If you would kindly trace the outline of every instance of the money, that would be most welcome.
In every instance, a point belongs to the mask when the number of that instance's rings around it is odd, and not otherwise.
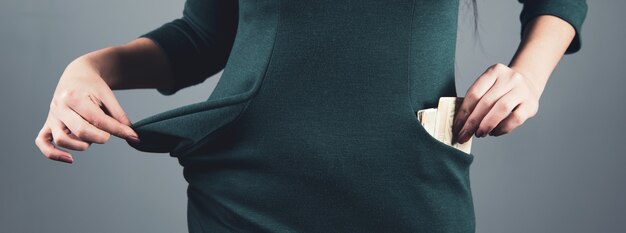
[[[419,110],[417,113],[417,119],[427,132],[434,138],[450,146],[469,154],[471,151],[471,145],[472,137],[467,142],[463,143],[453,142],[454,137],[452,130],[454,117],[456,112],[461,105],[464,97],[440,97],[437,108],[431,108]]]

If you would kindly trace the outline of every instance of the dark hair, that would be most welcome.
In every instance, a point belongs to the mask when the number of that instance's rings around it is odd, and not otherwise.
[[[474,32],[476,36],[478,33],[478,13],[477,4],[477,0],[471,0],[472,8],[473,12],[474,28]]]
[[[467,17],[471,17],[473,21],[472,26],[473,24],[473,28],[472,33],[474,38],[474,42],[478,42],[480,44],[479,26],[477,0],[459,0],[460,6],[460,8],[459,17],[463,17],[462,21],[469,20]],[[469,26],[470,25],[464,24],[465,27],[465,25]]]
[[[474,39],[471,41],[473,41],[475,46],[477,45],[481,51],[483,51],[484,54],[484,48],[482,43],[481,43],[479,31],[478,10],[477,4],[477,0],[459,0],[461,4],[460,4],[462,8],[460,10],[459,14],[463,13],[463,17],[467,17],[469,13],[473,20],[473,28],[472,32]],[[455,60],[455,69],[458,64],[457,65],[457,60]],[[470,20],[466,18],[461,20],[466,20]],[[464,27],[467,24],[463,24]],[[469,7],[470,9],[471,7],[471,13],[470,11]],[[461,15],[458,16],[461,17]]]

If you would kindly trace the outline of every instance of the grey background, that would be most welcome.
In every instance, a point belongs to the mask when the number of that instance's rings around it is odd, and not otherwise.
[[[0,4],[0,102],[2,109],[0,125],[4,134],[0,141],[3,152],[0,158],[0,232],[186,232],[186,185],[180,165],[167,154],[151,154],[135,151],[122,140],[114,137],[105,145],[94,144],[87,152],[74,152],[75,163],[71,165],[51,161],[43,157],[34,144],[34,138],[45,120],[50,100],[58,79],[66,65],[77,56],[93,50],[126,42],[181,15],[184,0],[113,0],[107,1],[81,0],[2,0]],[[477,220],[477,232],[626,232],[626,175],[623,136],[626,127],[624,106],[626,81],[625,76],[626,31],[623,25],[626,19],[622,12],[626,7],[626,1],[589,1],[589,13],[583,28],[583,47],[579,53],[565,57],[552,75],[540,101],[539,113],[513,132],[500,137],[474,138],[473,154],[477,155],[471,168],[471,180]],[[457,56],[457,91],[462,96],[474,80],[492,63],[508,63],[519,41],[519,13],[522,7],[517,1],[479,0],[480,46],[472,33],[471,17],[466,8],[461,12]],[[185,89],[173,96],[162,96],[154,90],[115,91],[132,122],[156,113],[206,99],[219,78],[217,74],[200,85]]]

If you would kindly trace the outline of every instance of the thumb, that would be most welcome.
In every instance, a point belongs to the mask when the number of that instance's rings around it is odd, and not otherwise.
[[[131,123],[127,116],[125,112],[112,92],[111,90],[108,94],[103,95],[102,100],[102,102],[104,105],[108,114],[113,118],[123,124],[129,126],[131,125]]]

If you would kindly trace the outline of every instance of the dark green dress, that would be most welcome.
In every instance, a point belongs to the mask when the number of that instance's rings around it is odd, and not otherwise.
[[[314,1],[262,0],[187,0],[184,10],[184,16],[142,36],[152,39],[160,45],[170,59],[177,77],[175,88],[158,90],[166,96],[182,88],[199,83],[224,68],[222,77],[212,95],[206,100],[152,116],[137,122],[132,126],[139,134],[142,143],[130,145],[139,150],[149,152],[169,152],[184,168],[184,176],[188,184],[188,228],[193,232],[475,232],[475,218],[470,186],[469,168],[474,156],[444,144],[431,137],[415,118],[417,109],[435,107],[440,96],[455,96],[454,62],[459,0],[318,0]],[[523,26],[539,14],[552,14],[567,20],[579,31],[586,14],[587,6],[584,0],[549,0],[524,3],[520,18]],[[568,49],[568,54],[577,51],[580,46],[579,34]]]

